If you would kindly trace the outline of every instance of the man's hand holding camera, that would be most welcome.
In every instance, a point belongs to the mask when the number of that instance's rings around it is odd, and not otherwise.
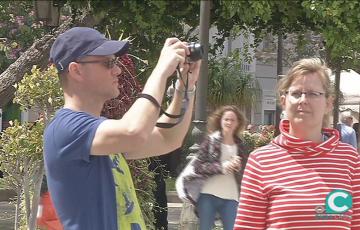
[[[178,67],[181,74],[182,80],[178,80],[177,86],[177,90],[181,91],[185,91],[184,83],[188,77],[188,91],[193,91],[199,76],[200,64],[200,60],[202,56],[202,48],[199,44],[183,42],[176,38],[168,38],[165,42],[164,46],[161,52],[156,68],[167,77],[171,77]]]
[[[178,65],[180,65],[180,67],[183,67],[186,57],[189,53],[189,51],[186,46],[186,43],[180,41],[179,39],[175,38],[167,38],[161,52],[156,69],[157,69],[164,74],[164,76],[168,77],[172,75],[175,71]]]

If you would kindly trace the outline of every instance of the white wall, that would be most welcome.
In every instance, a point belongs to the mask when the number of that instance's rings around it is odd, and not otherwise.
[[[21,121],[24,122],[33,122],[37,120],[38,118],[38,112],[31,110],[27,111],[22,111],[21,114]]]

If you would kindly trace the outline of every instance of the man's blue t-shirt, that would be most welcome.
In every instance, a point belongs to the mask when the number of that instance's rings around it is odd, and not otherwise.
[[[112,172],[112,162],[108,156],[96,156],[90,155],[91,146],[97,128],[104,118],[98,118],[86,113],[73,111],[69,109],[61,109],[56,114],[54,118],[47,127],[44,134],[44,150],[45,168],[49,190],[58,215],[62,223],[65,230],[117,230],[116,199],[114,178]]]

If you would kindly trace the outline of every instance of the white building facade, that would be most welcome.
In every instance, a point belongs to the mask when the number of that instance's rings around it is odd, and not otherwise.
[[[247,118],[250,123],[259,125],[260,124],[275,124],[276,98],[277,70],[276,66],[276,62],[269,64],[265,64],[257,60],[256,56],[256,52],[254,48],[249,48],[248,50],[251,57],[252,57],[252,61],[248,63],[243,63],[243,70],[246,72],[251,74],[258,82],[261,89],[261,95],[257,102],[252,106],[250,114],[247,114]],[[228,56],[237,49],[243,50],[245,44],[254,44],[254,38],[251,33],[247,38],[241,35],[235,38],[229,38],[225,41],[223,50],[220,55],[224,56]],[[210,44],[214,44],[214,40],[212,38],[216,33],[216,29],[212,28],[210,31]],[[260,44],[259,48],[262,49],[263,44]]]

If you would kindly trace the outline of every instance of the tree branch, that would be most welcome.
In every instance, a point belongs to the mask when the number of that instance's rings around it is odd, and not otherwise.
[[[70,28],[71,24],[71,18],[62,24],[53,34],[48,34],[44,36],[38,40],[29,48],[12,64],[0,75],[0,107],[2,107],[8,103],[13,97],[15,91],[14,84],[22,80],[24,74],[30,71],[34,64],[41,68],[45,68],[48,64],[49,54],[51,46],[58,35],[63,32]]]

